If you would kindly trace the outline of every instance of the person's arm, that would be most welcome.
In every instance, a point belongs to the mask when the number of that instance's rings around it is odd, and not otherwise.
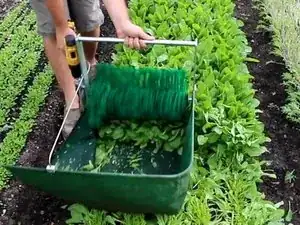
[[[124,0],[103,0],[103,2],[107,10],[114,25],[116,29],[116,32],[119,33],[123,28],[123,26],[130,22],[130,20],[128,14],[128,10]]]
[[[75,35],[75,33],[68,26],[68,19],[66,16],[64,2],[63,0],[45,0],[46,7],[47,7],[53,19],[53,21],[55,25],[57,42],[57,47],[62,50],[64,50],[65,44],[64,39],[67,34],[71,34]]]
[[[67,28],[68,26],[67,19],[65,15],[64,2],[63,0],[46,0],[45,3],[53,19],[55,26],[61,28]]]
[[[134,47],[138,49],[143,48],[147,47],[146,46],[143,40],[153,40],[154,38],[143,31],[141,27],[134,25],[131,21],[128,14],[128,10],[124,0],[103,0],[105,6],[116,29],[116,33],[118,37],[126,39],[125,40],[125,44],[132,48]]]

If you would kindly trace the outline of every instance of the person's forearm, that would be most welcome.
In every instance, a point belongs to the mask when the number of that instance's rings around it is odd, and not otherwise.
[[[127,7],[124,0],[103,0],[105,6],[109,14],[114,25],[117,31],[121,27],[123,22],[127,22],[129,20],[128,11]]]
[[[46,4],[47,7],[49,11],[52,16],[54,22],[56,26],[56,27],[60,27],[63,28],[68,27],[67,18],[65,14],[64,3],[64,1],[62,0],[45,0]]]

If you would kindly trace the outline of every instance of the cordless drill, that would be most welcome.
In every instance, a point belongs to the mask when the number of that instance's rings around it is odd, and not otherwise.
[[[75,78],[79,78],[81,76],[81,72],[80,61],[78,56],[78,52],[77,52],[75,36],[73,35],[67,35],[65,38],[66,48],[65,46],[66,58],[67,61],[73,77]],[[76,30],[74,22],[70,21],[68,21],[68,25],[75,33],[76,31]]]

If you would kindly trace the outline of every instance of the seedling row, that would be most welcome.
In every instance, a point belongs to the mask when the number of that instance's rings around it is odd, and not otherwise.
[[[13,32],[14,28],[16,28],[20,22],[24,17],[29,10],[26,4],[26,2],[21,2],[17,7],[10,12],[8,14],[2,22],[1,20],[0,27],[0,46],[2,46],[4,45],[4,41],[10,36],[11,32]]]
[[[300,10],[298,1],[273,1],[265,0],[256,2],[257,7],[261,9],[262,18],[260,28],[267,31],[271,31],[273,36],[274,54],[283,58],[288,70],[283,76],[285,88],[287,93],[287,100],[282,110],[286,115],[288,119],[299,124],[300,120],[299,118],[300,106],[300,97],[299,54],[300,46],[298,42],[295,42],[298,38],[300,34],[299,26]]]
[[[11,37],[10,42],[6,44],[6,46],[0,50],[0,59],[2,63],[0,67],[1,67],[0,81],[0,95],[5,97],[0,99],[0,128],[3,128],[3,126],[8,125],[6,122],[9,118],[9,110],[15,106],[16,101],[15,101],[18,96],[26,86],[26,81],[30,78],[31,72],[37,64],[40,57],[42,48],[40,39],[36,34],[35,30],[28,30],[28,26],[34,23],[34,14],[30,13],[25,19],[22,24],[15,29],[15,33]]]
[[[0,67],[1,71],[0,76],[0,132],[1,136],[0,151],[0,165],[10,164],[14,164],[19,157],[24,148],[29,134],[35,124],[35,119],[46,96],[49,88],[53,80],[53,75],[51,71],[47,66],[44,72],[43,69],[44,65],[39,65],[42,55],[42,43],[40,38],[37,34],[35,28],[36,23],[34,14],[27,5],[26,2],[21,2],[5,19],[0,25],[1,29],[0,38],[0,60],[1,62]],[[0,169],[0,190],[6,189],[10,175],[2,166]],[[18,116],[15,117],[18,110]]]

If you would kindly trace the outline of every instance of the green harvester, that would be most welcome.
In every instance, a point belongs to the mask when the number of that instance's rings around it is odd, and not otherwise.
[[[79,36],[75,37],[82,75],[79,79],[76,94],[81,93],[84,97],[85,110],[70,136],[59,146],[57,145],[65,120],[63,122],[51,150],[43,149],[49,152],[49,164],[44,167],[28,167],[17,165],[7,165],[6,167],[13,175],[17,179],[42,191],[46,192],[63,199],[70,203],[81,203],[88,207],[110,211],[118,211],[134,213],[176,214],[181,210],[190,184],[190,172],[193,164],[194,144],[194,118],[195,84],[193,84],[193,93],[188,95],[188,84],[187,73],[182,69],[162,69],[125,67],[101,63],[97,64],[97,75],[93,80],[88,77],[90,66],[85,59],[83,49],[83,42],[95,42],[124,43],[123,39],[103,37],[96,38]],[[148,146],[141,151],[139,147],[128,144],[119,145],[112,152],[117,162],[110,162],[97,172],[86,171],[82,170],[83,166],[95,161],[96,153],[96,147],[100,140],[98,134],[102,126],[112,120],[132,120],[140,122],[162,120],[172,123],[179,122],[184,124],[184,146],[181,155],[177,151],[171,152],[162,150],[152,154],[156,146]],[[137,173],[125,168],[124,163],[117,163],[126,161],[126,154],[137,152],[142,152],[141,159],[141,172]],[[147,45],[156,44],[161,45],[186,46],[197,47],[197,41],[155,40],[145,41]]]

